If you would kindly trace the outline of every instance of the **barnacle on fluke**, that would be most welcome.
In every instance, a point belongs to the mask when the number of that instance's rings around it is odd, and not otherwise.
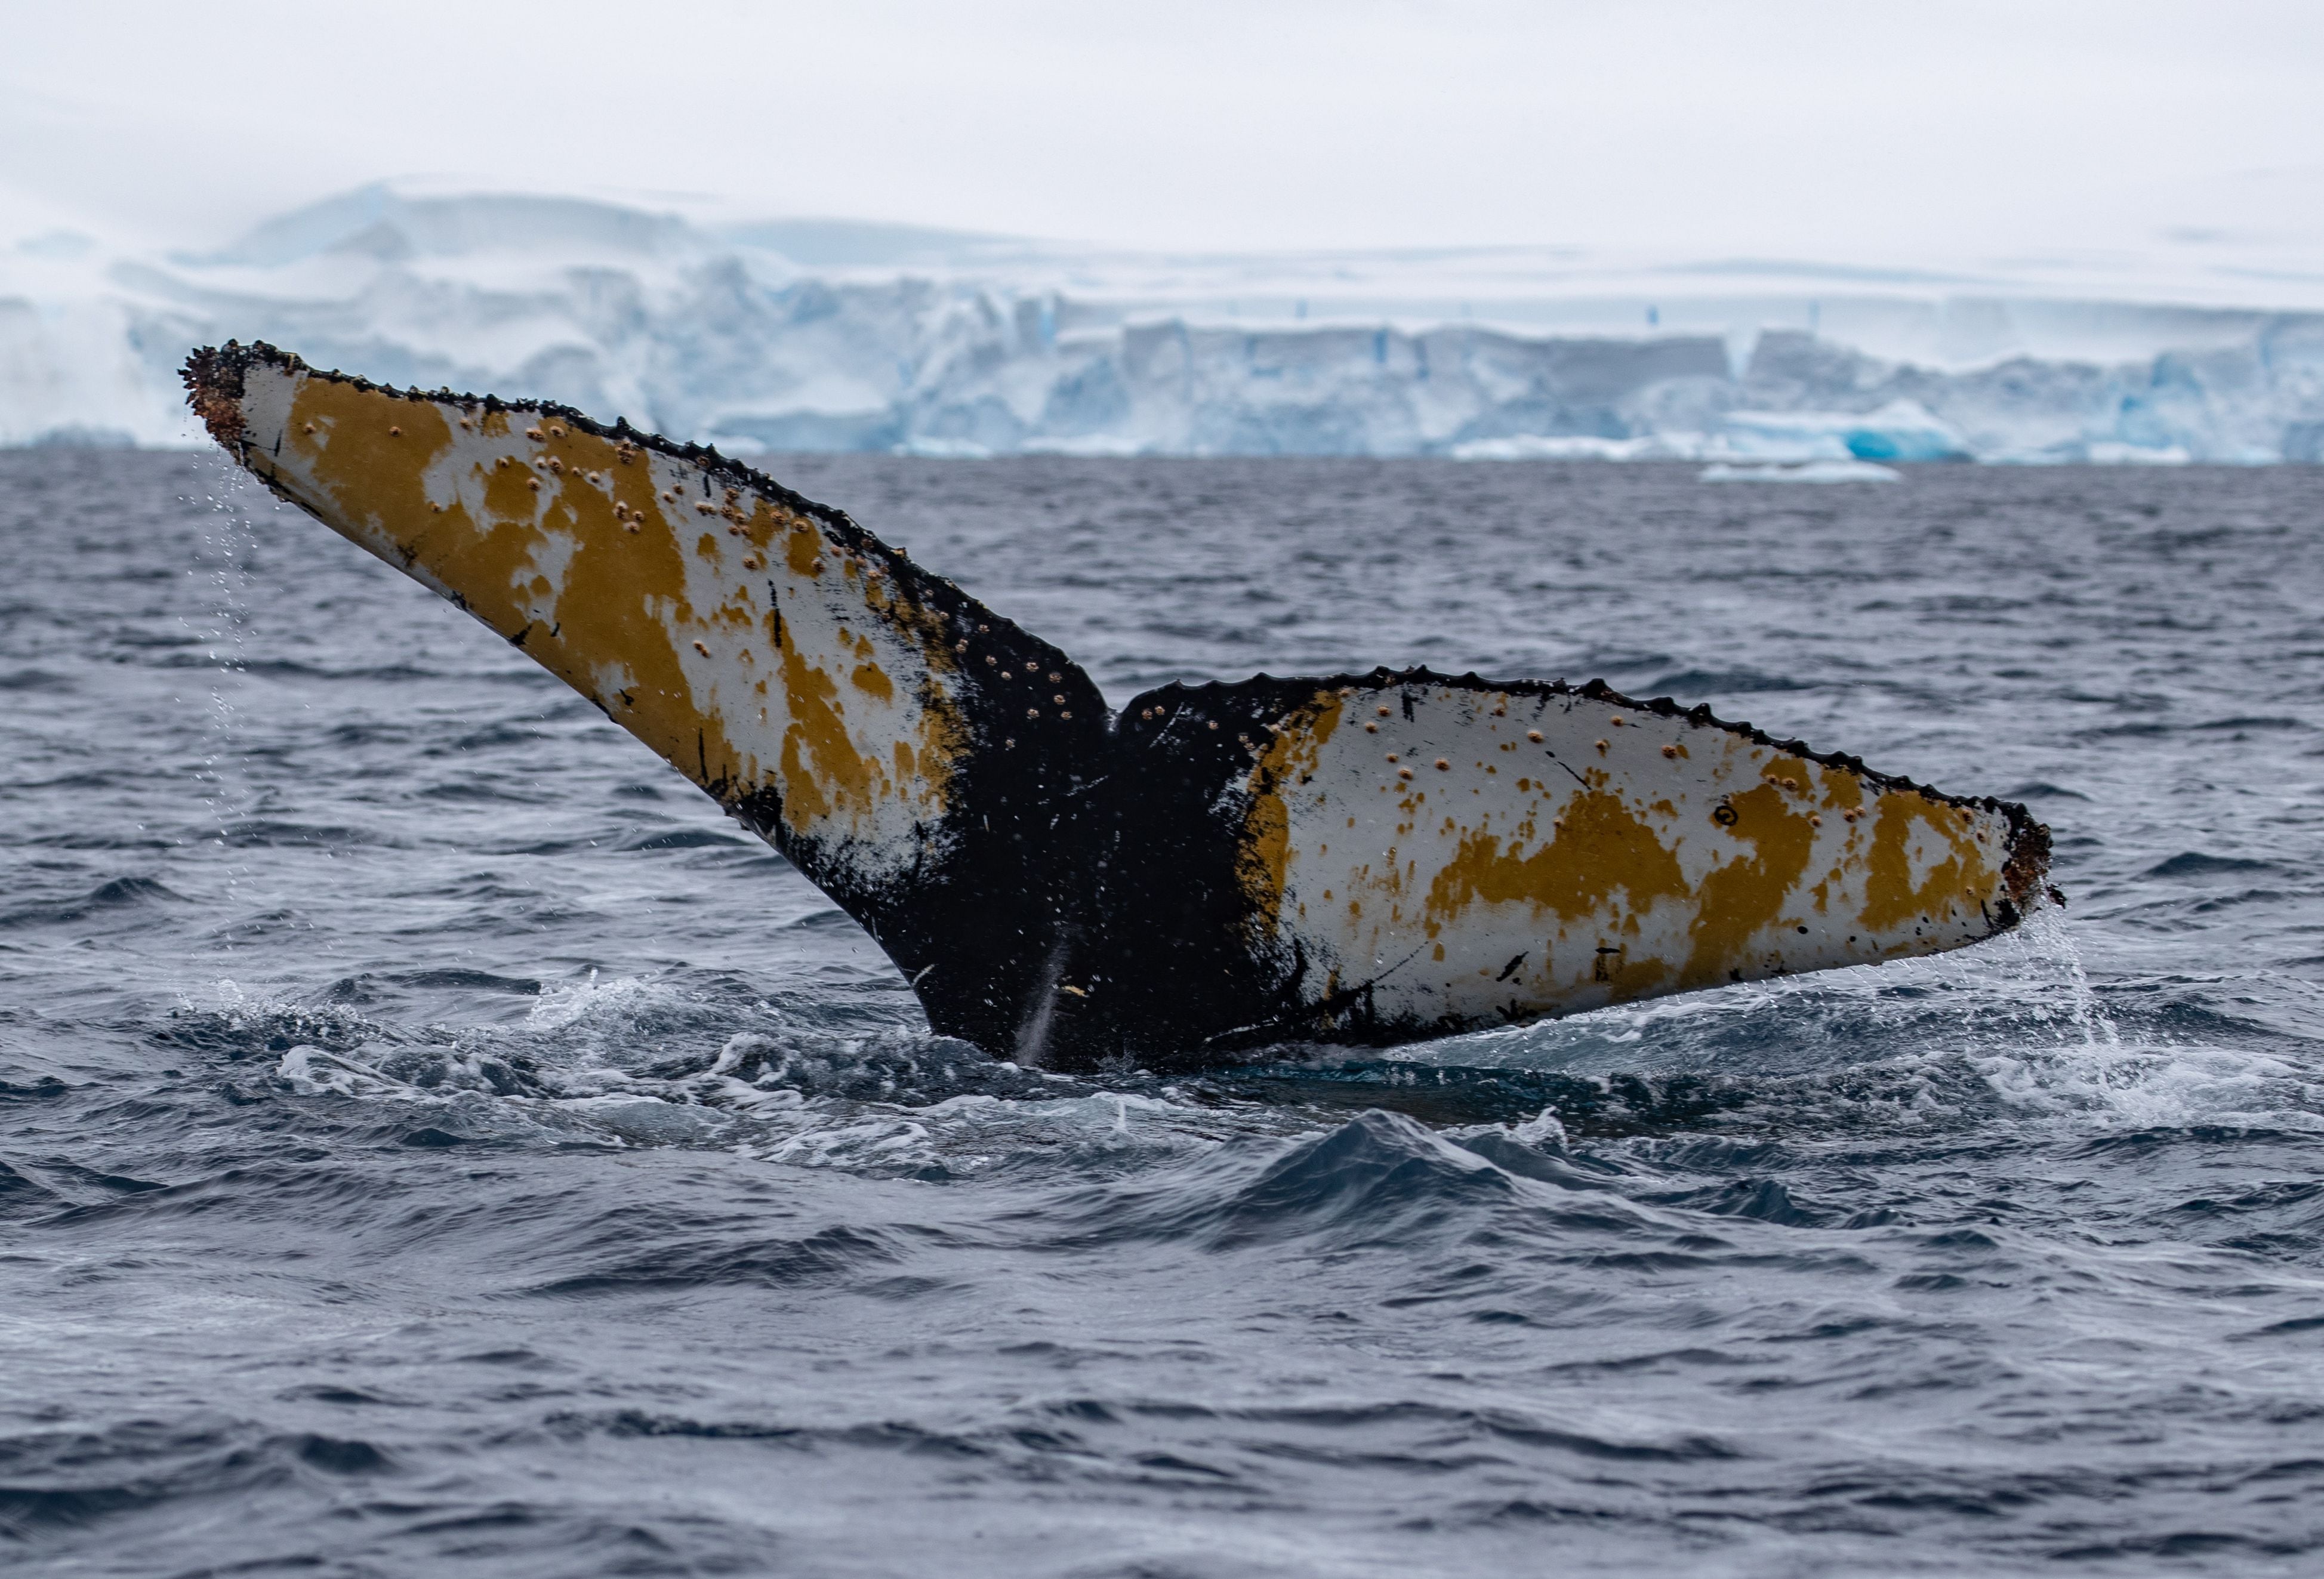
[[[1161,1067],[1222,1062],[1240,1048],[1302,1039],[1386,1044],[1694,989],[1952,949],[2013,928],[2043,891],[2049,833],[2018,804],[1950,796],[1661,698],[1636,701],[1604,687],[1405,670],[1164,688],[1112,710],[1073,662],[835,512],[724,457],[549,405],[393,389],[313,368],[272,346],[228,345],[189,358],[189,401],[214,437],[277,494],[471,613],[591,700],[777,848],[868,929],[909,980],[936,1030],[1025,1062],[1081,1067],[1123,1054]]]

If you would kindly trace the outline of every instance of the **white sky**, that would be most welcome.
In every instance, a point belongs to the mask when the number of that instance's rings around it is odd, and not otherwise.
[[[421,175],[487,189],[715,195],[744,212],[848,216],[1056,237],[1204,249],[1539,243],[1863,259],[2121,242],[2163,225],[2200,223],[2227,177],[2324,166],[2324,6],[2314,0],[817,0],[814,5],[704,0],[401,0],[392,6],[326,0],[0,0],[0,234],[66,217],[130,241],[207,245],[284,208],[381,177]]]

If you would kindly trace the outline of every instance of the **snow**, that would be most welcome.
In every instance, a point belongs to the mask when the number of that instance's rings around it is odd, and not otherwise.
[[[1476,461],[1675,460],[1746,466],[1936,461],[2171,463],[2324,459],[2324,271],[2256,270],[2184,246],[2144,269],[2105,258],[1903,268],[1509,248],[1378,254],[1167,256],[831,219],[726,221],[600,199],[370,186],[265,223],[229,248],[197,254],[106,240],[53,210],[0,213],[0,443],[199,443],[180,403],[175,368],[194,343],[262,337],[385,382],[543,397],[729,450],[874,449],[933,456],[1303,453],[1444,456]]]

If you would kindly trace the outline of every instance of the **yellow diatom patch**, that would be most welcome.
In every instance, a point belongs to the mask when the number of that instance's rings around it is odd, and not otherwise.
[[[1983,892],[1992,888],[1997,872],[1974,836],[1964,829],[1953,808],[1911,793],[1883,796],[1864,863],[1868,882],[1860,919],[1873,930],[1902,927],[1944,909],[1955,895]]]
[[[1520,904],[1572,921],[1605,908],[1618,891],[1634,906],[1651,905],[1656,899],[1685,896],[1687,890],[1680,865],[1650,828],[1614,795],[1591,790],[1572,797],[1551,841],[1529,851],[1513,840],[1505,849],[1501,838],[1487,831],[1461,831],[1454,839],[1454,854],[1434,870],[1429,892],[1428,914],[1446,920],[1458,916],[1472,903]]]
[[[1288,850],[1289,813],[1286,799],[1304,771],[1312,771],[1321,753],[1335,736],[1342,716],[1343,697],[1336,690],[1319,690],[1309,705],[1281,723],[1250,775],[1250,808],[1246,815],[1241,876],[1246,895],[1252,904],[1258,928],[1263,932],[1274,928],[1282,904]]]

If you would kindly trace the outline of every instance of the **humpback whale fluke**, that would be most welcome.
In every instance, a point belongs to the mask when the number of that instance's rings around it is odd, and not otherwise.
[[[1084,1066],[1122,1055],[1164,1068],[1220,1062],[1238,1048],[1298,1039],[1382,1043],[1502,1025],[1691,989],[1950,950],[2011,928],[2043,889],[2050,836],[2020,805],[1951,796],[1662,699],[1637,702],[1603,687],[1401,671],[1163,688],[1113,711],[1073,661],[851,522],[727,458],[547,404],[393,389],[308,365],[271,346],[228,344],[189,357],[189,400],[217,440],[275,493],[472,614],[588,698],[779,851],[867,929],[909,980],[936,1030],[1027,1062]]]

